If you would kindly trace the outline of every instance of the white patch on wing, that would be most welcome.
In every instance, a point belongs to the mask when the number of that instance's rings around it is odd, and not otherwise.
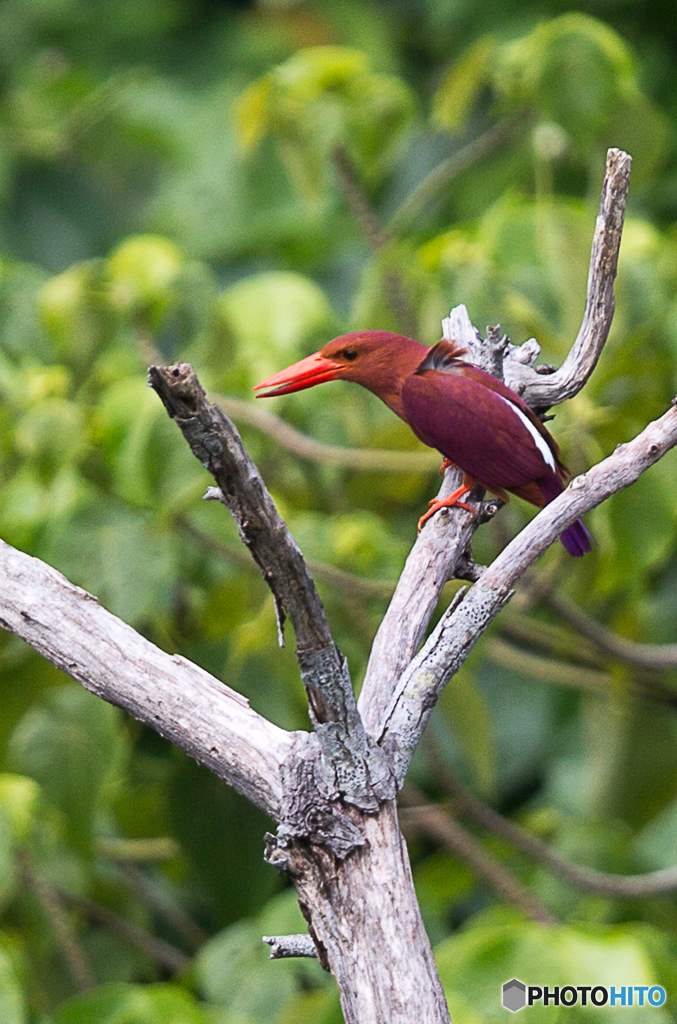
[[[535,426],[522,411],[519,407],[514,404],[502,395],[496,393],[521,420],[529,432],[547,464],[556,472],[556,466],[553,452],[545,439],[539,432]]]

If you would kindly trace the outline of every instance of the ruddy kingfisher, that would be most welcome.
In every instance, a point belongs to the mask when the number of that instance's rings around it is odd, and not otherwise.
[[[528,405],[504,383],[463,358],[466,351],[453,342],[442,341],[430,348],[408,337],[384,331],[361,331],[338,336],[316,353],[280,371],[256,386],[260,398],[293,393],[327,381],[341,379],[358,383],[379,397],[391,410],[406,422],[421,441],[444,455],[444,466],[454,464],[463,471],[463,484],[446,498],[430,501],[430,509],[419,521],[419,528],[441,508],[457,506],[473,512],[472,507],[460,499],[476,484],[507,501],[509,492],[541,508],[561,494],[568,471],[562,462],[556,441]],[[591,550],[592,536],[580,519],[560,535],[563,545],[570,554],[579,557]]]

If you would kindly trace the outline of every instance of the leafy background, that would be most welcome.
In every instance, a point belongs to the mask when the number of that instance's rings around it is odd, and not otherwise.
[[[435,462],[375,398],[343,384],[277,400],[265,408],[325,445],[391,450],[356,467],[338,457],[309,458],[287,448],[250,402],[252,384],[342,332],[360,327],[396,329],[433,344],[450,305],[463,301],[477,325],[499,322],[516,344],[536,335],[547,361],[560,362],[576,334],[583,307],[587,264],[607,145],[625,147],[635,158],[612,334],[600,366],[584,393],[558,412],[554,428],[572,470],[581,472],[666,409],[676,390],[677,182],[675,163],[677,17],[673,3],[613,0],[481,3],[477,0],[192,2],[174,0],[4,0],[0,19],[0,536],[51,563],[164,649],[183,653],[248,695],[254,707],[288,729],[308,726],[293,653],[277,649],[271,597],[242,555],[224,509],[200,502],[208,481],[144,381],[150,360],[190,359],[213,395],[224,395],[290,527],[313,563],[336,636],[359,682],[372,638],[435,481]],[[6,1024],[297,1024],[341,1021],[334,984],[313,962],[268,963],[260,936],[303,928],[292,890],[261,859],[265,817],[160,738],[84,692],[12,636],[0,636],[0,1019]],[[677,459],[671,456],[588,518],[600,547],[580,563],[554,549],[483,641],[441,702],[411,773],[420,794],[445,802],[461,783],[576,862],[623,874],[667,867],[677,860],[677,674],[634,669],[582,639],[547,598],[548,585],[625,638],[651,643],[675,641]],[[412,833],[410,844],[417,890],[456,1022],[503,1020],[498,986],[514,974],[532,983],[665,985],[670,997],[662,1010],[627,1010],[633,1021],[674,1019],[677,910],[673,896],[623,900],[576,889],[495,837],[476,831],[486,848],[562,922],[544,931],[436,839]],[[476,537],[476,557],[487,562],[531,513],[516,500]],[[591,1011],[547,1009],[532,1018],[584,1020]],[[593,1011],[598,1022],[624,1014],[607,1008]]]

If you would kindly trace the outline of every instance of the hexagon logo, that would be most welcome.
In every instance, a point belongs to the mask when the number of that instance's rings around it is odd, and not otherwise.
[[[502,1003],[503,1007],[513,1012],[520,1010],[526,1005],[526,985],[517,979],[514,978],[502,985]]]

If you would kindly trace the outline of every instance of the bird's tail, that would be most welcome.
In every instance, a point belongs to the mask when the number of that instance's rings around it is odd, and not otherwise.
[[[573,556],[579,557],[591,551],[594,543],[594,539],[592,535],[581,520],[579,518],[573,525],[563,532],[560,539],[567,552]]]
[[[591,551],[595,542],[593,537],[580,518],[562,533],[560,539],[567,552],[572,556],[580,557]],[[563,483],[559,476],[552,475],[540,481],[538,485],[544,499],[544,504],[548,504],[556,498],[564,489]]]

